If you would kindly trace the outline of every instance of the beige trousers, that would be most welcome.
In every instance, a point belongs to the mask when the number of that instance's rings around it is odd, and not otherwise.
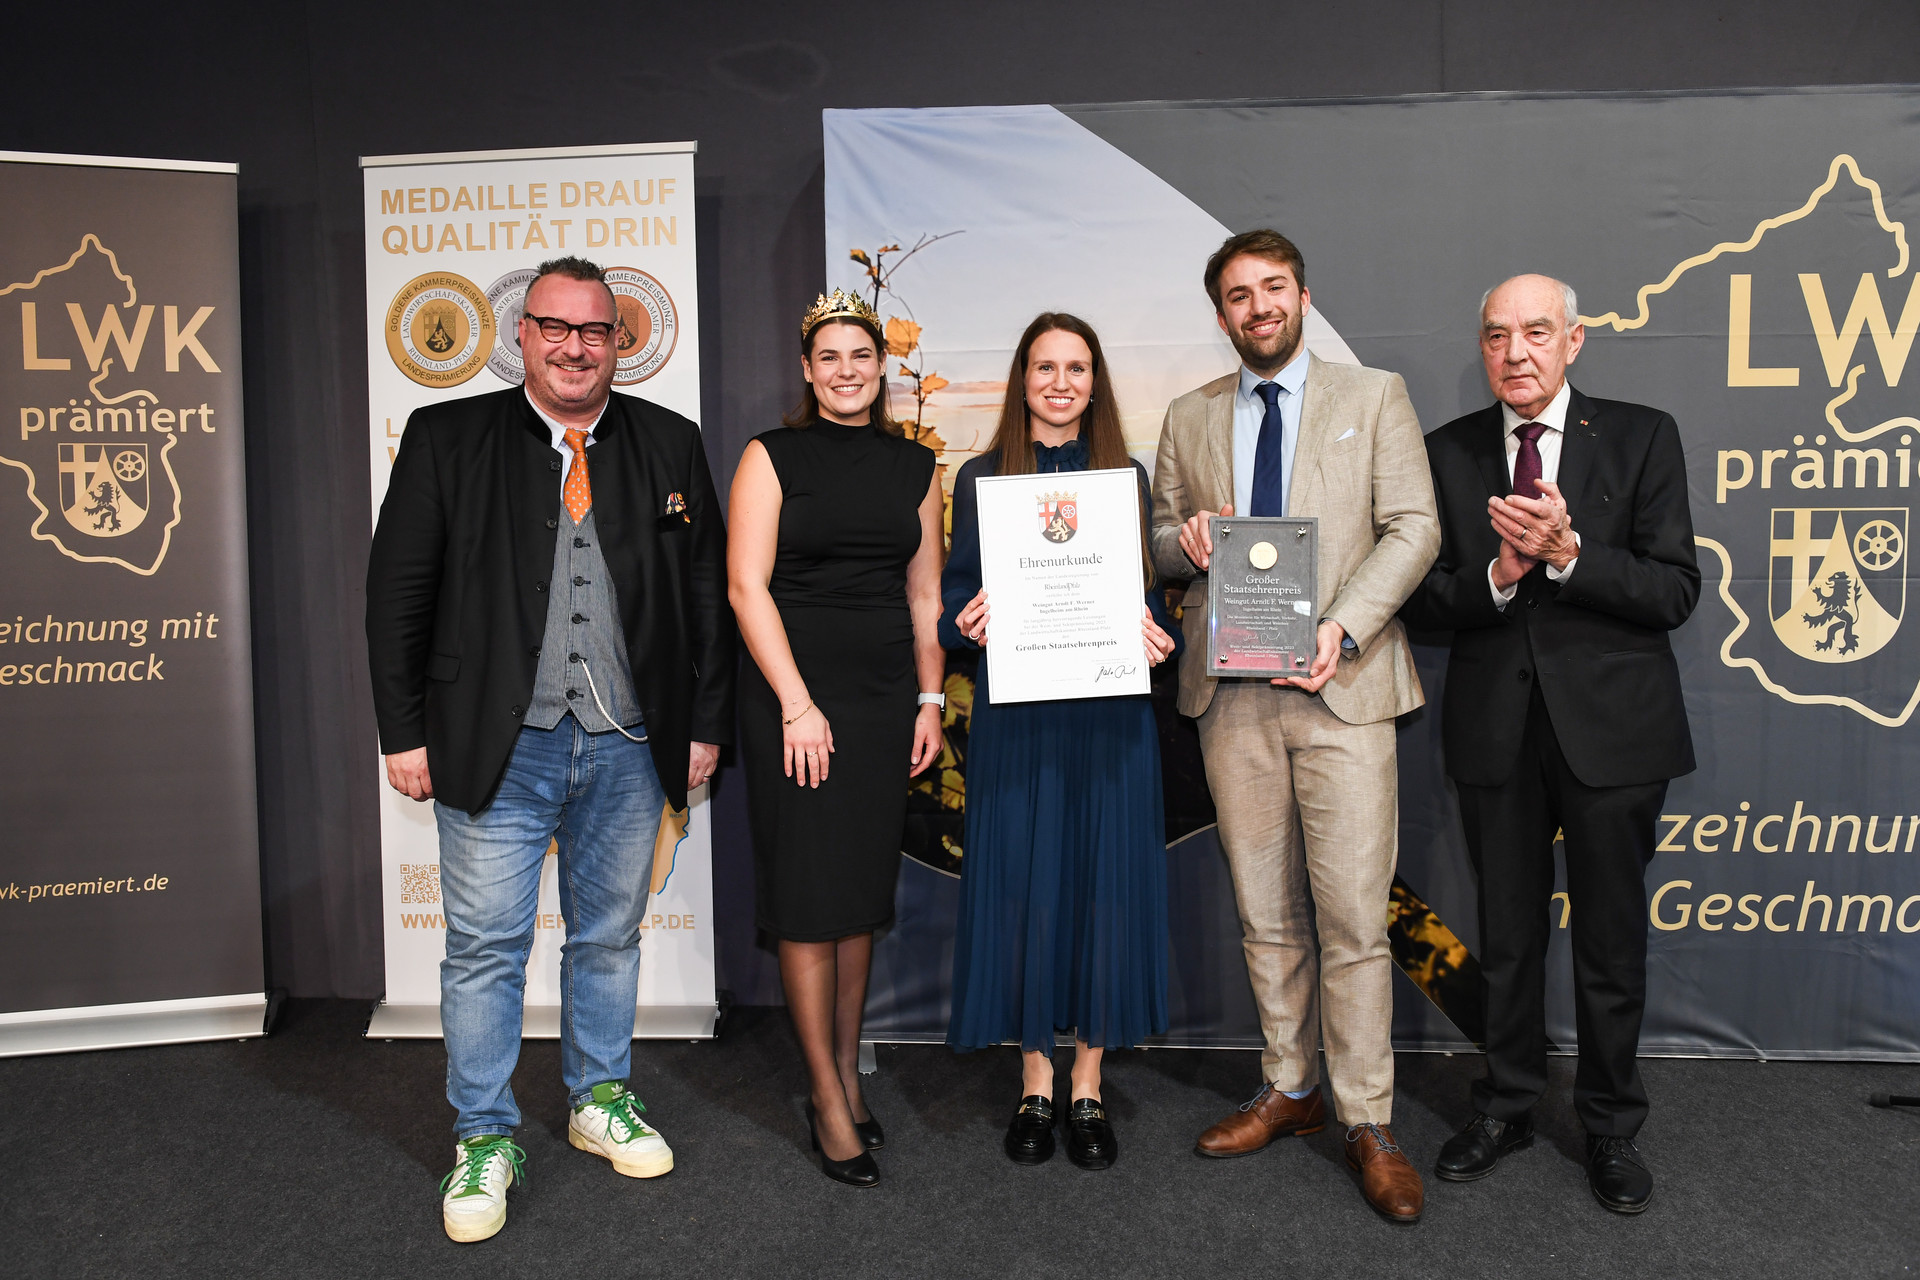
[[[1247,967],[1265,1038],[1262,1075],[1278,1089],[1299,1092],[1319,1083],[1318,1046],[1324,1041],[1335,1114],[1343,1124],[1390,1123],[1394,1076],[1391,1033],[1393,966],[1387,936],[1389,894],[1397,857],[1397,782],[1394,722],[1349,725],[1329,711],[1319,697],[1257,681],[1222,681],[1198,723],[1206,769],[1242,920]]]

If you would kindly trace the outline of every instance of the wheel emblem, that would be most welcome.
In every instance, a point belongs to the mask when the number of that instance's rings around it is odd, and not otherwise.
[[[1861,528],[1855,536],[1854,545],[1855,556],[1863,567],[1877,571],[1889,569],[1901,559],[1904,549],[1902,532],[1893,524],[1885,520],[1874,520]]]

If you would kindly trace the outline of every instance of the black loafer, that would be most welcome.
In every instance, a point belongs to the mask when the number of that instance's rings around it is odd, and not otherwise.
[[[1477,1111],[1466,1126],[1444,1144],[1436,1163],[1435,1172],[1440,1179],[1457,1182],[1474,1181],[1491,1174],[1502,1157],[1531,1143],[1534,1133],[1530,1116],[1511,1122],[1504,1122]]]
[[[1099,1170],[1109,1168],[1117,1157],[1117,1145],[1114,1131],[1099,1100],[1084,1098],[1073,1102],[1066,1124],[1068,1157],[1078,1167],[1091,1170]]]
[[[1601,1204],[1614,1213],[1637,1214],[1648,1208],[1653,1192],[1653,1178],[1631,1139],[1587,1134],[1587,1170],[1590,1189]]]
[[[1042,1095],[1030,1095],[1023,1098],[1010,1123],[1003,1144],[1008,1158],[1017,1164],[1036,1165],[1046,1162],[1055,1152],[1054,1117],[1052,1100]]]

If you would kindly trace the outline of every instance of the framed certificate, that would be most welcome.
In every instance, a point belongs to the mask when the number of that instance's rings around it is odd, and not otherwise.
[[[1084,472],[982,477],[976,480],[982,579],[991,610],[986,657],[991,702],[1005,703],[1148,693],[1149,675],[1142,634],[1145,589],[1138,472],[1128,467]]]
[[[1312,517],[1212,517],[1208,525],[1213,548],[1209,566],[1207,676],[1285,677],[1307,675],[1317,651],[1316,585],[1317,519]]]

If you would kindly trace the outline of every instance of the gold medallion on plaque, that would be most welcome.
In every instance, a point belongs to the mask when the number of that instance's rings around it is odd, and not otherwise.
[[[605,270],[606,281],[615,296],[620,325],[616,331],[617,367],[613,382],[627,386],[653,377],[670,359],[677,344],[679,319],[672,299],[662,284],[648,273],[633,268],[615,267]]]
[[[449,272],[437,271],[421,275],[399,290],[388,309],[384,325],[387,348],[397,368],[411,380],[427,387],[451,387],[466,382],[482,368],[493,353],[496,323],[494,312],[485,293],[467,279]]]

